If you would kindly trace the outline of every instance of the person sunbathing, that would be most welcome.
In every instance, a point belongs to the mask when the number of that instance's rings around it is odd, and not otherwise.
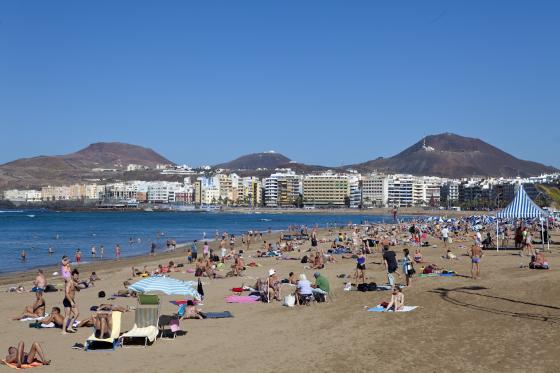
[[[391,299],[389,303],[385,309],[385,312],[393,310],[394,311],[401,311],[404,307],[404,295],[401,290],[400,286],[395,286],[392,293]]]
[[[413,259],[414,259],[415,263],[422,263],[423,259],[420,249],[416,249],[415,252]]]
[[[187,300],[187,302],[185,306],[185,309],[183,319],[205,319],[206,315],[198,308],[197,308],[192,300]]]
[[[5,359],[5,362],[11,364],[15,364],[18,369],[19,369],[25,364],[39,363],[45,365],[49,365],[51,361],[46,359],[45,355],[41,347],[38,342],[33,342],[29,351],[29,353],[25,353],[25,346],[23,341],[19,342],[17,349],[14,345],[8,348],[8,354]]]
[[[110,337],[112,328],[112,316],[111,311],[97,311],[88,318],[80,322],[77,327],[94,327],[95,331],[94,334],[96,338],[101,338],[105,339]]]
[[[49,316],[47,316],[41,320],[41,324],[47,325],[51,323],[53,323],[55,327],[60,328],[62,328],[64,321],[64,317],[61,313],[61,311],[59,307],[53,307]]]
[[[447,255],[443,258],[451,260],[456,260],[458,259],[456,255],[451,252],[451,250],[447,250],[446,254]]]
[[[549,265],[544,256],[544,253],[537,249],[535,254],[531,258],[531,263],[529,264],[529,268],[534,269],[549,269]]]
[[[45,301],[43,297],[43,292],[37,290],[36,295],[36,299],[33,305],[25,307],[23,312],[19,315],[13,318],[12,320],[19,320],[27,318],[34,318],[32,319],[43,317],[45,316],[45,312],[46,306]]]
[[[234,254],[234,262],[232,266],[231,265],[232,271],[233,272],[231,272],[233,276],[241,276],[243,271],[245,270],[245,265],[243,259],[240,255],[236,254]]]
[[[316,253],[313,259],[311,268],[314,269],[323,269],[324,267],[323,258],[321,254],[320,253]]]

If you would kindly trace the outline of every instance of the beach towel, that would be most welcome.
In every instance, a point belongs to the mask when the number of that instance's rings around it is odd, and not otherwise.
[[[23,364],[22,363],[21,368],[18,368],[16,364],[8,363],[4,359],[0,361],[5,365],[8,367],[15,369],[25,369],[38,367],[43,366],[43,364],[38,362],[34,362],[29,364]]]
[[[370,308],[366,311],[371,312],[385,312],[385,308],[380,305],[377,306],[372,308]],[[402,310],[396,312],[409,312],[419,307],[417,306],[404,306]],[[389,312],[395,312],[393,311],[386,311]]]
[[[28,317],[29,318],[20,319],[20,321],[26,321],[24,322],[31,321],[39,321],[43,319],[49,315],[48,313],[44,313],[46,314],[42,317],[38,317],[34,318]]]
[[[432,273],[428,274],[420,274],[417,276],[421,278],[428,277],[450,277],[455,276],[455,273]]]
[[[232,295],[225,298],[225,299],[227,303],[238,303],[242,304],[259,303],[259,297],[257,296],[244,296]]]
[[[228,311],[225,311],[223,312],[211,312],[205,313],[207,319],[217,319],[227,318],[231,318],[235,317]]]

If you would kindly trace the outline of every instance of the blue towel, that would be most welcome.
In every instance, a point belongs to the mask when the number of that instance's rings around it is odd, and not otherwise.
[[[207,319],[213,319],[227,318],[231,318],[235,317],[228,311],[225,311],[223,312],[213,312],[205,313]]]

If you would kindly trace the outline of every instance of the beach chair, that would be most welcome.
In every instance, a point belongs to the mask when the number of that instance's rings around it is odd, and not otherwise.
[[[110,344],[113,351],[114,351],[118,344],[121,329],[122,317],[122,312],[113,311],[111,315],[112,319],[112,326],[111,333],[110,337],[105,339],[101,338],[97,338],[95,335],[95,329],[90,337],[86,340],[85,345],[85,351],[88,351],[93,343],[100,344]]]
[[[144,339],[144,343],[143,347],[147,347],[148,343],[156,342],[159,332],[160,304],[158,295],[147,295],[139,294],[137,307],[135,311],[135,324],[131,330],[123,334],[120,338],[121,347],[131,347],[130,346],[125,346],[125,341],[133,339],[142,338]]]

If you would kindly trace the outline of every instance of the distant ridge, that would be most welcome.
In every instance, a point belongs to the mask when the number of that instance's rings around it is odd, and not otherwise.
[[[92,144],[83,149],[71,154],[55,156],[41,156],[21,159],[0,165],[0,187],[11,186],[21,187],[42,185],[50,183],[57,185],[63,182],[70,181],[74,182],[89,177],[99,177],[99,174],[93,173],[93,169],[112,169],[123,170],[130,163],[153,167],[159,164],[170,164],[174,163],[150,149],[135,145],[116,142],[101,142]]]
[[[245,155],[228,162],[219,164],[214,166],[215,168],[219,168],[231,170],[254,170],[266,168],[267,169],[274,169],[282,166],[286,166],[291,160],[287,157],[279,153],[273,152],[268,152],[256,153]]]
[[[511,155],[479,139],[461,136],[450,133],[441,134],[428,136],[391,158],[380,158],[363,163],[347,166],[362,172],[380,171],[455,178],[468,177],[472,175],[498,177],[519,177],[537,176],[543,173],[549,173],[558,172],[558,169],[535,162],[522,160]]]

